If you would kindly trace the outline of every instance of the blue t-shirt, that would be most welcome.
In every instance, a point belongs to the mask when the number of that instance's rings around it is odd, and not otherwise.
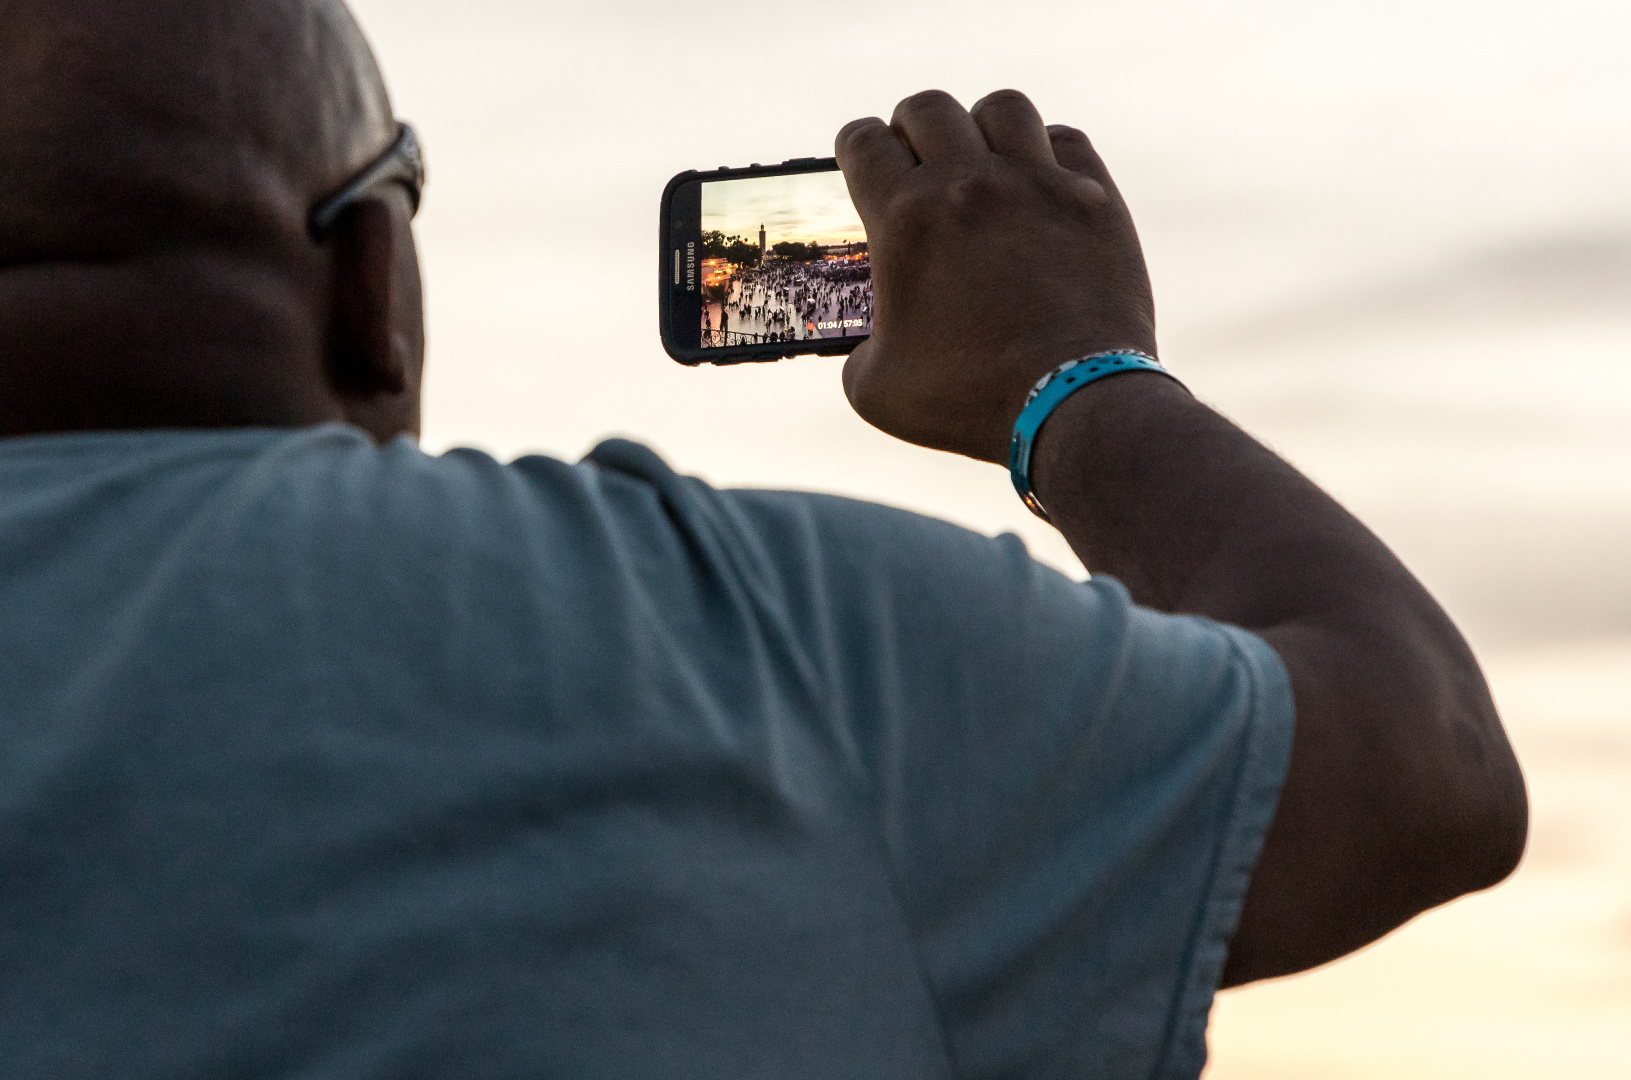
[[[710,489],[630,442],[607,442],[578,465],[533,456],[506,466],[471,450],[431,458],[404,439],[378,449],[351,428],[63,435],[0,440],[0,1077],[225,1080],[242,1077],[629,1080],[1194,1079],[1203,1065],[1205,1023],[1239,907],[1287,765],[1293,714],[1286,673],[1271,649],[1243,630],[1136,608],[1114,580],[1075,583],[1029,559],[1022,545],[880,506],[818,495]]]

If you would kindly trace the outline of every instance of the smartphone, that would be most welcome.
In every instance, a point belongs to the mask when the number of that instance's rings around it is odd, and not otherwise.
[[[685,172],[671,179],[662,196],[660,255],[660,325],[664,349],[678,362],[689,365],[767,361],[808,354],[847,354],[870,334],[873,308],[871,273],[865,233],[834,158],[800,158],[774,165]]]

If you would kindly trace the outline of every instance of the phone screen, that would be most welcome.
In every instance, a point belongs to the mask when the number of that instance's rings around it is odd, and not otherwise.
[[[868,335],[871,329],[872,295],[866,236],[839,171],[705,181],[701,183],[701,280],[704,288],[699,343],[703,347],[794,341]]]
[[[809,171],[781,171],[768,175],[732,175],[711,179],[705,174],[676,190],[675,228],[690,235],[673,246],[675,295],[672,310],[676,343],[698,350],[702,362],[733,362],[737,359],[768,359],[805,352],[846,351],[871,333],[873,308],[871,272],[865,231],[849,197],[842,174],[832,165]]]

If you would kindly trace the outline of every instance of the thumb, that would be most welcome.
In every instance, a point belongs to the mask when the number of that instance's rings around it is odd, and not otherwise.
[[[856,347],[847,357],[842,370],[842,383],[845,394],[853,409],[870,423],[866,409],[865,388],[874,360],[872,339],[868,338]]]

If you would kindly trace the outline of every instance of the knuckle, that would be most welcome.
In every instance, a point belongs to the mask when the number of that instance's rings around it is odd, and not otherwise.
[[[981,218],[1006,202],[1011,194],[1009,183],[988,171],[983,170],[955,181],[948,190],[949,208],[961,218]]]
[[[833,142],[833,150],[841,160],[863,152],[877,139],[877,129],[881,129],[882,121],[869,117],[860,121],[850,121],[838,130],[838,137]]]
[[[841,128],[837,137],[837,143],[841,145],[859,138],[868,130],[882,125],[882,121],[875,117],[866,117],[850,121]]]
[[[987,170],[981,170],[934,183],[903,185],[889,202],[889,212],[893,227],[902,238],[921,237],[950,222],[975,225],[1010,205],[1015,195],[1015,179]]]
[[[897,107],[897,115],[906,115],[934,111],[945,108],[948,104],[955,105],[955,100],[947,92],[936,89],[929,89],[912,94],[901,101]]]
[[[944,203],[940,193],[921,186],[914,186],[903,189],[891,202],[891,216],[906,235],[916,235],[944,215]]]
[[[1027,95],[1015,89],[1007,88],[994,91],[984,97],[980,104],[982,108],[988,108],[993,106],[1004,107],[1012,107],[1017,106],[1027,108],[1031,107],[1031,103]]]
[[[898,141],[893,131],[880,121],[869,121],[852,130],[846,129],[842,144],[853,151],[865,152],[875,147],[885,146],[889,143]]]

